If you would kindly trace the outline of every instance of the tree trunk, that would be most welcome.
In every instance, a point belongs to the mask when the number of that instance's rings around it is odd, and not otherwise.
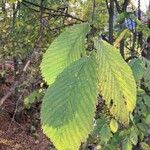
[[[110,0],[110,4],[109,8],[108,12],[109,10],[109,43],[112,44],[113,44],[113,27],[114,13],[114,0]]]

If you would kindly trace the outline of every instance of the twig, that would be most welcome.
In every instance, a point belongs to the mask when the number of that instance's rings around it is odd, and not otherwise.
[[[40,12],[40,11],[30,7],[25,3],[23,1],[22,4],[26,7],[27,7],[31,10],[36,12]]]
[[[6,99],[8,99],[15,90],[16,86],[17,88],[18,82],[17,80],[12,87],[11,87],[9,92],[3,97],[2,98],[0,102],[0,107],[1,107]]]
[[[30,64],[30,60],[28,60],[23,69],[23,72],[26,72],[27,69]]]
[[[138,56],[134,55],[129,57],[124,61],[128,62],[132,59],[134,58],[138,58]]]
[[[87,22],[81,19],[71,15],[67,13],[60,10],[50,9],[52,8],[43,7],[43,10],[47,10],[49,12],[44,12],[45,14],[49,14],[55,16],[62,16],[69,17],[78,21],[85,22]],[[33,6],[36,7],[40,8],[41,6],[37,4],[24,0],[23,2],[22,0],[22,4],[23,4],[27,7],[29,6],[25,5],[25,3]],[[30,9],[34,9],[33,10],[38,12],[40,11],[30,7]]]
[[[129,3],[129,0],[124,0],[124,2],[122,8],[123,11],[126,11],[127,7]]]
[[[110,8],[108,2],[108,0],[104,1],[106,2],[106,6],[109,13]]]
[[[67,24],[65,25],[59,26],[55,28],[49,29],[52,31],[58,30],[62,28],[68,27],[73,25],[77,23],[69,23],[71,24]]]
[[[8,130],[9,132],[12,122],[14,121],[17,111],[19,103],[22,98],[24,94],[25,91],[25,89],[19,97],[16,103],[15,110],[13,114],[13,116],[9,125]]]
[[[116,0],[114,0],[115,4],[116,4],[116,8],[119,14],[120,12],[121,14],[121,9],[118,1]]]

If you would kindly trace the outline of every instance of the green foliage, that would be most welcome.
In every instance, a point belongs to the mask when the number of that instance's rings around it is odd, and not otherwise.
[[[102,145],[106,144],[110,139],[113,135],[112,136],[111,130],[109,126],[109,119],[105,116],[100,115],[102,116],[98,119],[97,118],[96,125],[96,126],[94,130],[94,136],[98,136],[100,139],[99,144]]]
[[[129,65],[130,65],[133,72],[134,77],[137,83],[138,82],[142,79],[142,78],[144,74],[145,68],[145,63],[139,58],[134,58],[136,59],[132,59],[129,63]]]
[[[150,148],[150,147],[147,143],[143,142],[140,143],[142,150],[149,150]]]
[[[132,145],[130,140],[125,140],[122,145],[122,150],[132,150]]]
[[[143,97],[144,102],[149,108],[150,106],[150,96],[146,94],[144,94]]]
[[[127,29],[124,29],[118,36],[115,41],[114,44],[115,47],[119,46],[119,45],[121,41],[122,40],[126,37],[125,36],[129,34],[131,32]]]
[[[86,53],[85,47],[85,37],[89,30],[89,26],[86,22],[82,24],[76,25],[60,34],[59,38],[56,38],[44,55],[41,65],[42,74],[45,79],[50,85],[43,99],[41,111],[41,119],[43,131],[51,140],[58,150],[77,149],[80,147],[81,142],[84,142],[93,128],[93,119],[95,115],[98,92],[102,95],[111,113],[116,119],[110,119],[101,118],[97,120],[95,132],[100,135],[100,143],[106,145],[112,136],[112,132],[116,133],[119,127],[116,120],[118,120],[125,125],[128,125],[129,121],[129,114],[134,110],[136,99],[136,85],[130,68],[121,57],[118,50],[104,41],[95,40],[95,44],[96,52]],[[88,54],[93,54],[89,56],[84,56]]]
[[[44,132],[53,142],[57,149],[61,150],[65,150],[69,149],[74,150],[78,149],[81,143],[85,141],[93,127],[93,118],[95,114],[96,107],[97,87],[97,82],[96,69],[94,60],[90,57],[83,57],[73,63],[62,72],[58,77],[52,86],[49,87],[44,97],[41,110],[41,115],[42,127]]]
[[[95,9],[95,13],[93,17],[94,18],[92,18],[93,12],[93,10],[91,9],[93,5],[93,0],[88,0],[84,2],[81,5],[82,11],[80,11],[80,14],[84,16],[83,17],[84,19],[90,21],[88,22],[93,22],[91,23],[95,25],[94,26],[100,30],[100,32],[102,32],[103,33],[107,23],[108,19],[108,15],[107,11],[106,4],[105,0],[100,0],[102,1],[96,0],[95,1],[95,5],[96,5]],[[93,19],[92,21],[91,18]]]
[[[120,149],[125,150],[136,149],[138,145],[142,150],[149,150],[150,146],[147,141],[149,137],[150,111],[150,62],[141,56],[141,51],[145,52],[140,41],[140,34],[142,33],[142,40],[145,46],[147,39],[150,35],[150,31],[146,24],[136,18],[133,12],[122,12],[112,24],[114,42],[114,46],[110,45],[106,42],[92,39],[94,35],[98,35],[104,33],[103,37],[107,40],[108,30],[108,20],[110,12],[107,8],[105,0],[77,0],[47,0],[43,1],[35,0],[31,0],[25,1],[19,0],[20,3],[13,4],[16,0],[0,1],[1,10],[0,8],[0,57],[1,61],[15,58],[22,61],[21,67],[30,55],[35,54],[36,59],[29,64],[39,63],[40,57],[44,50],[46,50],[41,63],[40,67],[43,78],[47,82],[49,86],[43,99],[41,111],[41,122],[43,131],[50,139],[58,150],[75,150],[83,148],[81,142],[87,149],[86,144],[94,145],[97,149],[112,150]],[[37,89],[28,95],[24,100],[24,106],[28,109],[43,96],[43,91],[41,94]],[[28,72],[23,72],[23,78],[30,76],[29,82],[33,79],[37,71],[37,66],[32,66]],[[134,21],[136,25],[135,30],[128,30],[124,23],[125,19],[130,19]],[[121,52],[122,56],[129,61],[129,67],[119,53]],[[16,75],[22,78],[19,68]],[[114,19],[119,12],[114,9]],[[122,8],[123,1],[119,1],[120,8]],[[91,26],[87,23],[78,24],[85,21],[90,22]],[[1,71],[2,79],[6,71]],[[20,87],[29,83],[24,81]],[[7,1],[10,7],[4,7]],[[65,30],[64,27],[73,25]],[[120,46],[120,52],[116,48]],[[138,58],[129,59],[135,56]]]
[[[149,61],[143,58],[144,57],[138,57],[140,58],[132,59],[129,63],[133,71],[135,77],[138,84],[137,103],[136,107],[134,111],[133,115],[130,116],[132,123],[129,124],[128,128],[127,128],[123,130],[119,130],[115,133],[114,137],[118,132],[119,138],[122,140],[117,144],[121,143],[121,141],[123,141],[122,148],[125,149],[134,149],[134,145],[135,147],[139,142],[140,144],[141,149],[149,149],[149,145],[146,142],[147,137],[149,133],[148,134],[150,119],[149,113],[150,114],[149,108],[150,98],[148,89],[146,88],[145,87],[144,76],[147,71],[148,69],[149,71]],[[110,140],[109,143],[110,146],[115,144],[113,140]]]
[[[142,32],[144,37],[147,38],[149,37],[150,33],[150,29],[139,20],[138,19],[134,14],[133,12],[123,12],[120,14],[119,15],[117,18],[116,22],[120,24],[123,24],[125,19],[132,19],[136,24],[136,28],[138,32]]]
[[[30,108],[32,104],[38,102],[36,101],[40,101],[39,100],[43,95],[44,94],[43,90],[36,90],[32,92],[26,97],[25,97],[24,101],[24,105],[26,109],[30,109]]]
[[[79,59],[82,56],[80,55],[85,55],[86,51],[85,50],[85,37],[88,32],[89,32],[90,28],[90,26],[86,23],[82,24],[72,26],[74,27],[69,28],[64,32],[62,33],[55,39],[46,52],[43,57],[43,59],[40,67],[41,67],[42,76],[43,76],[45,80],[49,85],[53,83],[58,75],[68,66],[74,61]]]
[[[150,91],[150,61],[149,61],[145,59],[143,60],[144,62],[146,67],[146,71],[145,71],[143,76],[144,82],[145,87],[149,89],[147,90]]]
[[[110,110],[111,114],[117,119],[125,125],[129,124],[129,113],[133,113],[132,112],[135,107],[136,101],[136,86],[135,81],[133,77],[132,72],[130,68],[125,62],[116,48],[110,45],[104,41],[101,41],[95,40],[95,47],[97,50],[98,74],[99,72],[99,91],[100,93],[103,97],[106,103],[106,104]]]

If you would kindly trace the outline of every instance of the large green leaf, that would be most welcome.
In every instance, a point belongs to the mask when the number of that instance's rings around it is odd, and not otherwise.
[[[43,58],[42,62],[40,66],[42,74],[45,80],[49,85],[53,83],[58,75],[68,66],[74,61],[79,59],[81,56],[85,54],[85,38],[87,33],[89,32],[90,28],[89,24],[85,23],[81,24],[78,24],[68,28],[55,39],[47,50],[43,57]]]
[[[93,124],[93,118],[95,114],[96,107],[97,93],[97,87],[98,83],[96,73],[96,64],[94,60],[90,57],[83,57],[72,64],[68,67],[59,75],[54,83],[51,87],[49,87],[44,97],[41,110],[41,117],[42,127],[44,132],[51,140],[54,144],[58,150],[77,150],[81,143],[85,141],[92,128]]]
[[[95,40],[95,47],[97,50],[97,60],[98,64],[99,80],[99,91],[105,100],[106,103],[112,115],[126,125],[128,124],[129,120],[129,113],[132,112],[135,107],[136,101],[136,86],[132,71],[120,55],[119,50],[114,47],[106,42],[102,40],[98,41],[99,40]]]

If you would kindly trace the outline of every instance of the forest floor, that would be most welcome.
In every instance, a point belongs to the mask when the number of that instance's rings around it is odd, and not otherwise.
[[[0,110],[0,150],[53,150],[53,147],[49,141],[42,132],[40,124],[39,113],[39,104],[35,106],[29,110],[25,110],[19,111],[22,113],[16,113],[14,118],[14,112],[16,107],[16,103],[15,96],[12,95],[9,99],[7,99]],[[1,94],[5,95],[9,89],[10,88],[6,86],[1,84],[0,86],[0,100],[1,98]]]

